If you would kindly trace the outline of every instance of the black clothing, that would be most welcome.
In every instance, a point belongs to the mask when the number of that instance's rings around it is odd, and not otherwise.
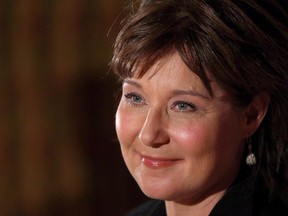
[[[212,210],[209,216],[288,216],[288,208],[280,198],[275,197],[272,199],[269,195],[268,191],[263,187],[259,186],[254,179],[247,179],[239,183],[233,185],[220,200],[215,206]],[[156,200],[152,200],[143,205],[131,211],[127,216],[166,216],[165,204],[164,201]]]

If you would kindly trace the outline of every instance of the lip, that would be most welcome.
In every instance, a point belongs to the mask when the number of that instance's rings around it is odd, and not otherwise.
[[[177,164],[178,162],[179,164],[180,159],[179,159],[161,158],[145,156],[141,155],[141,163],[146,166],[150,168],[160,168],[169,167]]]

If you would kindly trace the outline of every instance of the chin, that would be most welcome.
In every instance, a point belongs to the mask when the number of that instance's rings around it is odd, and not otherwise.
[[[153,199],[166,200],[171,200],[173,199],[173,195],[168,192],[169,191],[162,190],[158,188],[154,188],[156,187],[152,188],[141,188],[142,192],[148,197]]]
[[[154,199],[167,200],[171,200],[176,197],[174,196],[177,194],[177,190],[175,187],[175,182],[167,181],[168,180],[161,181],[153,179],[154,178],[149,179],[145,178],[146,179],[140,179],[136,180],[139,186],[142,191],[146,196]]]
[[[205,193],[199,188],[202,188],[200,184],[195,185],[185,189],[185,187],[181,184],[184,182],[179,182],[179,178],[177,179],[160,179],[148,177],[144,178],[136,178],[136,182],[137,182],[140,188],[145,195],[150,198],[168,201],[173,201],[181,203],[196,203],[207,196],[207,193]]]

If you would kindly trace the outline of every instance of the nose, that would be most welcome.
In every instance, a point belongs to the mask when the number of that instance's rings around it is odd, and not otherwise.
[[[161,112],[161,111],[154,110],[150,108],[146,116],[146,118],[144,123],[139,134],[139,139],[142,144],[156,148],[166,144],[169,143],[169,137],[165,123],[164,118]]]

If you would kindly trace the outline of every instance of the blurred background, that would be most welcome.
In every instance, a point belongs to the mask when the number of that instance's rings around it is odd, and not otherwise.
[[[114,129],[114,115],[117,104],[117,93],[120,87],[108,66],[112,53],[113,42],[119,29],[119,19],[113,24],[123,9],[124,0],[0,0],[0,215],[23,216],[96,215],[118,216],[146,199],[130,176],[123,162]]]

